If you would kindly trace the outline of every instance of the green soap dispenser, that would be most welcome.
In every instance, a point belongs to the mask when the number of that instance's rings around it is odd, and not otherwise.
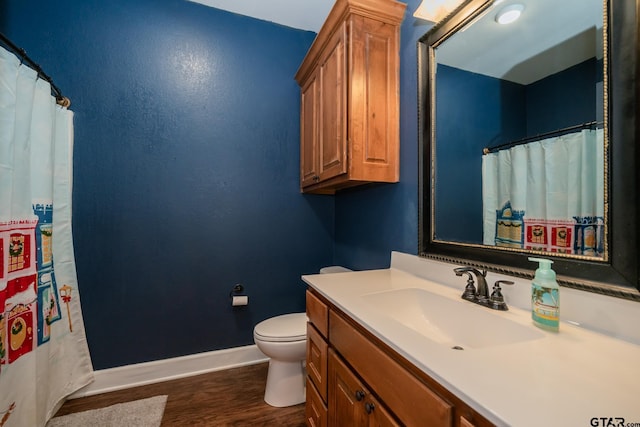
[[[539,266],[535,272],[535,276],[532,283],[532,295],[531,299],[532,305],[532,319],[534,324],[543,329],[551,331],[559,331],[559,286],[556,280],[556,274],[551,268],[552,261],[548,259],[529,257],[530,261],[538,262]]]

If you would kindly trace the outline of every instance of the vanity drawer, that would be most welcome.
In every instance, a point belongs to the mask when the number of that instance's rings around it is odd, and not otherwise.
[[[306,425],[310,427],[328,427],[328,412],[327,407],[311,382],[307,377],[306,390],[306,398],[305,413]]]
[[[390,356],[356,329],[339,315],[331,310],[330,315],[330,342],[343,357],[348,360],[354,370],[358,373],[368,386],[394,413],[402,423],[408,426],[416,426],[447,427],[453,425],[453,406],[438,395]]]
[[[328,347],[327,343],[316,329],[311,323],[307,323],[307,338],[306,365],[307,375],[310,380],[315,386],[320,396],[325,403],[327,400],[327,387]]]
[[[308,290],[306,292],[306,310],[309,320],[317,329],[324,338],[328,337],[328,306],[315,295]]]

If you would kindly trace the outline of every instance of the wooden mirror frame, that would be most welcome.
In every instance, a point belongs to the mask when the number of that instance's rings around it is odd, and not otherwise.
[[[552,257],[560,285],[640,302],[640,279],[639,274],[640,248],[638,207],[640,130],[639,109],[640,89],[637,77],[640,73],[640,35],[639,26],[640,0],[604,0],[605,22],[603,29],[605,50],[605,118],[609,139],[607,158],[608,164],[605,186],[608,196],[605,200],[608,224],[606,243],[609,255],[607,261],[589,260],[545,253],[544,257]],[[433,92],[433,65],[435,58],[435,47],[492,5],[493,0],[467,0],[446,18],[428,31],[418,42],[418,72],[419,168],[419,243],[418,254],[423,257],[459,264],[469,265],[509,275],[532,278],[535,267],[527,258],[533,253],[525,250],[507,250],[487,246],[437,241],[433,239],[433,143],[434,133],[432,128],[435,99]]]

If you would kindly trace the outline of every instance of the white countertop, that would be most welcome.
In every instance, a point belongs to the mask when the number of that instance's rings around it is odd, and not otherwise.
[[[608,417],[625,419],[625,423],[640,423],[640,345],[614,338],[563,322],[558,333],[542,331],[545,336],[535,340],[483,348],[468,349],[457,351],[428,339],[379,312],[360,297],[365,294],[407,288],[419,288],[459,301],[465,281],[461,279],[459,289],[439,284],[398,269],[390,269],[302,276],[305,282],[404,357],[448,389],[485,417],[497,425],[518,427],[552,425],[563,426],[590,426],[592,418]],[[514,307],[503,313],[463,301],[471,310],[486,310],[494,314],[538,330],[531,322],[530,312]]]

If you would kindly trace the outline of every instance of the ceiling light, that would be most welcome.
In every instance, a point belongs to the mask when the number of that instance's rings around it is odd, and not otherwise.
[[[513,22],[517,20],[523,12],[525,8],[523,4],[510,4],[501,9],[496,15],[495,20],[497,22],[500,24],[508,24]]]

